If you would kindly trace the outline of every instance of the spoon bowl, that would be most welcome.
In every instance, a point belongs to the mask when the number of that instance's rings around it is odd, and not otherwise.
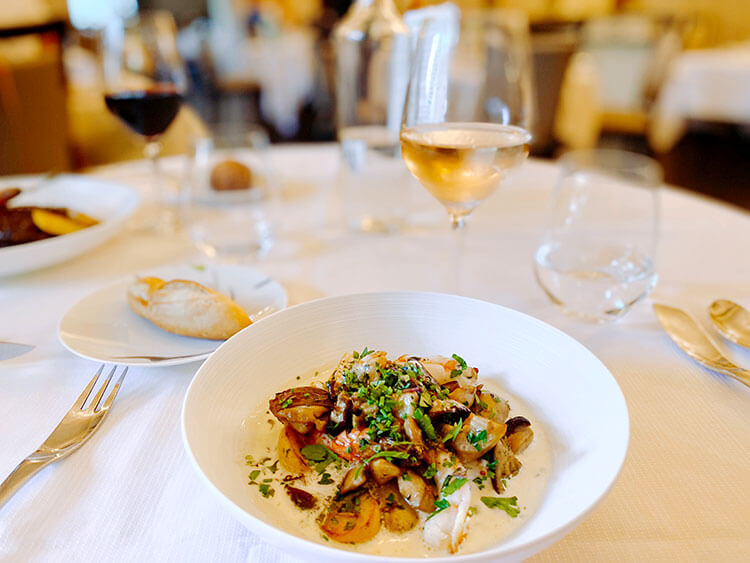
[[[720,299],[713,302],[709,308],[709,315],[714,325],[721,334],[729,340],[739,345],[750,349],[750,313],[740,305],[729,300]]]

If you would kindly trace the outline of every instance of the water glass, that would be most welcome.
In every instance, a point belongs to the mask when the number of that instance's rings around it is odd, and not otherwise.
[[[209,257],[232,262],[241,262],[264,256],[271,248],[273,241],[273,231],[271,219],[274,195],[273,178],[269,165],[267,150],[269,146],[268,134],[261,127],[252,127],[249,131],[228,135],[219,135],[195,140],[187,163],[183,185],[184,203],[183,219],[189,236],[196,247]]]
[[[605,322],[623,316],[633,304],[647,296],[655,286],[658,278],[655,262],[659,217],[658,189],[662,180],[662,172],[658,163],[646,156],[617,150],[596,149],[567,153],[560,161],[560,174],[540,244],[534,256],[534,268],[537,281],[550,299],[567,313],[596,322]]]

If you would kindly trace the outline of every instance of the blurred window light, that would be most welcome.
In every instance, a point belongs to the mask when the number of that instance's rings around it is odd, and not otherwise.
[[[138,6],[137,0],[67,0],[68,10],[71,23],[76,28],[80,30],[102,28],[113,19],[123,19],[137,14]]]

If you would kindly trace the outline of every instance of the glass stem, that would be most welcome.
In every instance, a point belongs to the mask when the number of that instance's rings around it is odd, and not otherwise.
[[[158,139],[149,139],[145,147],[145,153],[151,162],[151,195],[154,227],[157,232],[171,233],[176,232],[178,227],[177,216],[167,203],[167,196],[165,182],[162,172],[160,157],[162,146]]]
[[[164,198],[160,162],[159,158],[161,153],[161,143],[157,140],[150,140],[146,142],[145,153],[151,162],[152,173],[151,192],[151,197],[155,205],[159,208],[163,207]]]
[[[460,295],[462,288],[462,281],[463,259],[465,251],[465,240],[466,226],[465,215],[459,215],[451,214],[451,224],[454,235],[454,258],[453,262],[454,268],[453,292]]]

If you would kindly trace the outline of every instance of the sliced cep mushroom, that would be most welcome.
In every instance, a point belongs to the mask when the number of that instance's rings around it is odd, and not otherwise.
[[[404,421],[404,431],[408,440],[414,444],[415,446],[420,447],[424,445],[424,443],[421,429],[416,421],[413,417],[410,417]]]
[[[352,402],[350,397],[346,393],[341,393],[338,398],[330,414],[327,430],[329,434],[337,434],[349,428],[350,427]]]
[[[474,403],[475,399],[475,393],[474,388],[470,387],[462,387],[458,386],[450,393],[449,398],[458,402],[469,408],[471,408]]]
[[[432,488],[422,477],[413,471],[408,470],[400,476],[397,482],[399,491],[409,505],[424,512],[431,513],[434,509],[435,494]]]
[[[286,490],[292,501],[299,509],[308,510],[314,508],[317,503],[317,498],[310,493],[301,489],[287,485]]]
[[[344,495],[357,489],[364,485],[367,481],[367,477],[365,467],[361,465],[359,465],[349,469],[342,482],[340,488],[340,494]]]
[[[323,430],[328,422],[328,414],[333,406],[326,390],[311,386],[289,389],[277,394],[269,403],[270,410],[283,424],[292,426],[298,432],[302,434],[308,433],[314,429]]]
[[[378,488],[374,491],[381,505],[384,526],[391,531],[401,533],[412,529],[419,523],[419,516],[415,509],[409,505],[393,483]]]
[[[379,532],[381,525],[381,514],[380,503],[368,493],[361,494],[355,493],[333,502],[328,513],[320,525],[322,531],[329,537],[337,542],[353,544],[363,543],[373,538]]]
[[[438,399],[433,402],[428,414],[433,424],[454,424],[470,416],[471,412],[469,408],[454,400],[450,399]]]
[[[420,395],[418,391],[410,391],[402,392],[398,397],[396,406],[394,410],[397,417],[404,419],[413,416],[415,410],[418,405]]]
[[[464,423],[460,432],[452,443],[452,447],[462,461],[467,462],[476,460],[492,449],[502,438],[506,431],[506,426],[480,416],[472,414]]]
[[[379,485],[383,485],[389,481],[400,476],[402,469],[385,459],[381,458],[376,458],[369,463],[370,471],[374,479]]]
[[[507,401],[488,391],[481,391],[476,395],[476,399],[472,409],[473,413],[502,424],[507,418],[510,411],[510,406]]]
[[[289,427],[285,427],[282,432],[280,432],[277,444],[277,454],[282,467],[291,473],[305,473],[311,469],[301,452],[303,445],[301,438],[293,428]]]
[[[533,440],[534,434],[529,420],[521,416],[510,418],[506,423],[507,428],[505,438],[511,450],[515,454],[519,454],[526,450]]]
[[[495,476],[493,480],[493,487],[497,493],[502,493],[505,488],[503,480],[512,477],[518,473],[522,465],[520,461],[513,453],[505,439],[503,439],[494,447],[494,459],[496,463],[495,470]]]

